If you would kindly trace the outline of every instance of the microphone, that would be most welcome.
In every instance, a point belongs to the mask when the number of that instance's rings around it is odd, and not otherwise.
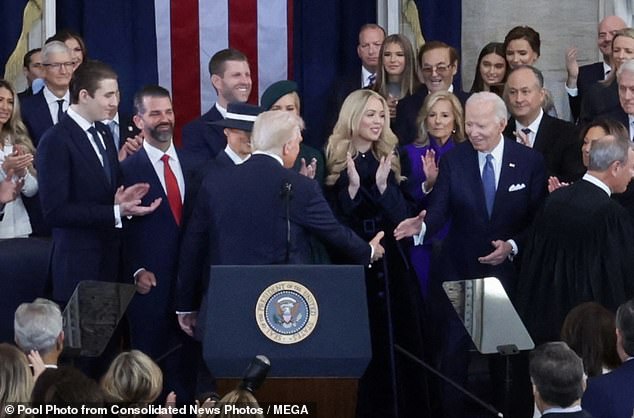
[[[290,199],[292,196],[293,192],[292,188],[292,184],[288,180],[284,180],[284,181],[281,188],[280,195],[286,199]]]
[[[285,179],[282,184],[280,195],[284,199],[286,212],[286,245],[285,264],[288,264],[290,260],[291,238],[290,208],[290,201],[292,197],[293,192],[292,187],[292,183],[286,179]]]
[[[266,378],[267,375],[270,368],[270,361],[265,355],[256,355],[251,362],[244,373],[242,381],[239,386],[240,389],[248,390],[249,392],[254,393],[262,384]]]

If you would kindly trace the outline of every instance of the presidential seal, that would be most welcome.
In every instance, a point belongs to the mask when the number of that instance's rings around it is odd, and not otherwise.
[[[306,287],[299,283],[291,281],[281,281],[271,285],[262,292],[258,299],[255,311],[256,321],[261,332],[272,341],[282,344],[292,344],[302,341],[313,332],[318,320],[318,304],[313,294]]]

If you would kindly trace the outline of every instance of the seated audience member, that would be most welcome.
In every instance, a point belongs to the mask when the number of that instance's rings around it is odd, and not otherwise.
[[[79,413],[72,416],[77,417],[98,417],[103,416],[94,412],[79,408],[78,405],[85,405],[91,408],[105,407],[104,397],[104,393],[96,382],[85,375],[79,370],[70,366],[61,366],[57,369],[47,369],[40,375],[35,383],[30,398],[30,404],[35,407],[42,405],[56,404],[59,408],[70,407],[77,407]],[[53,413],[43,415],[49,417],[60,416]]]
[[[418,89],[419,83],[415,57],[411,43],[408,38],[400,34],[392,34],[385,39],[381,48],[379,56],[379,63],[376,80],[373,89],[380,94],[387,101],[390,112],[390,120],[394,121],[396,114],[396,107],[399,100],[406,96],[412,95]]]
[[[125,404],[130,406],[141,407],[147,406],[156,400],[163,390],[163,378],[161,370],[152,359],[140,351],[132,350],[120,354],[114,359],[106,373],[101,380],[101,385],[107,401],[113,403]],[[175,403],[176,397],[172,391],[168,396],[168,403]]]
[[[26,403],[30,396],[33,385],[33,377],[26,356],[16,347],[6,343],[0,343],[0,417],[9,416],[13,414],[5,414],[5,405],[19,403]]]
[[[31,234],[32,230],[29,215],[20,196],[32,197],[37,193],[38,187],[33,161],[35,150],[20,116],[19,102],[13,86],[5,80],[0,79],[0,180],[5,179],[7,171],[12,170],[14,175],[23,182],[21,193],[17,195],[16,199],[10,203],[5,205],[4,215],[0,221],[0,239],[25,238]]]
[[[268,87],[263,94],[261,100],[261,107],[263,111],[274,110],[280,110],[292,112],[300,117],[300,98],[298,92],[298,86],[294,81],[286,80],[281,80]],[[320,185],[323,185],[325,174],[325,160],[322,152],[306,144],[302,141],[300,145],[300,151],[293,167],[294,170],[318,181]]]
[[[546,95],[542,73],[534,67],[527,65],[520,65],[511,70],[506,83],[504,94],[511,117],[504,132],[507,137],[514,138],[519,142],[540,152],[544,157],[548,176],[555,176],[567,182],[579,179],[585,171],[581,159],[581,147],[576,126],[571,123],[548,115],[542,108],[542,104]]]
[[[586,384],[582,359],[563,342],[552,342],[541,345],[530,353],[529,371],[533,387],[533,392],[538,409],[545,418],[563,417],[572,418],[592,418],[590,414],[582,410],[580,403]]]
[[[613,370],[621,364],[616,348],[615,321],[614,314],[596,302],[585,302],[572,309],[565,318],[560,337],[582,358],[587,376],[591,378]]]
[[[579,118],[581,105],[583,98],[588,91],[590,87],[598,81],[606,80],[611,72],[612,62],[611,52],[612,46],[612,41],[616,31],[627,27],[623,19],[617,16],[606,16],[598,25],[597,45],[602,55],[602,61],[584,65],[580,67],[577,60],[577,48],[573,47],[566,50],[566,62],[567,78],[565,84],[565,89],[568,95],[572,118],[572,122],[577,122]]]
[[[581,106],[579,122],[582,125],[590,122],[599,116],[603,116],[611,113],[620,111],[620,102],[618,88],[617,77],[621,65],[630,60],[634,59],[634,28],[625,28],[615,32],[612,42],[612,59],[613,67],[608,77],[603,81],[598,82],[592,85],[584,96]],[[625,126],[629,126],[628,122]]]
[[[25,97],[31,96],[39,92],[43,84],[44,69],[42,63],[41,48],[30,49],[24,56],[23,61],[23,73],[27,82],[27,88],[18,94],[19,99],[21,100]],[[34,81],[38,79],[38,83]]]
[[[596,417],[607,418],[631,418],[634,408],[634,360],[634,298],[619,306],[616,315],[616,349],[623,364],[611,372],[594,378],[589,381],[588,387],[583,397],[582,404],[585,409]]]
[[[401,145],[408,144],[414,141],[418,133],[416,122],[419,111],[427,94],[442,90],[452,92],[464,106],[468,95],[452,84],[459,68],[458,53],[456,49],[440,41],[428,41],[420,48],[417,57],[417,62],[419,66],[419,73],[424,84],[413,94],[398,101],[396,117],[392,129],[397,136]]]
[[[504,47],[506,58],[511,69],[513,69],[521,65],[527,65],[534,66],[539,58],[540,54],[541,41],[539,33],[529,26],[516,26],[508,32],[504,40]],[[552,95],[549,89],[545,89],[543,100],[541,104],[545,112],[553,117],[557,117],[557,111],[552,100]]]
[[[45,367],[50,368],[56,368],[59,357],[63,349],[64,343],[63,320],[59,306],[50,300],[38,298],[31,303],[22,303],[17,309],[15,313],[14,323],[15,341],[16,345],[27,355],[33,351],[37,351],[41,357]]]
[[[427,96],[420,111],[417,121],[419,128],[419,134],[414,142],[402,147],[403,174],[407,179],[406,190],[415,200],[419,210],[427,208],[429,195],[435,184],[438,174],[438,162],[443,155],[465,140],[464,127],[464,119],[462,106],[455,95],[446,91],[438,91]],[[431,263],[433,244],[441,241],[448,231],[444,229],[420,246],[416,246],[411,249],[410,259],[418,277],[423,295],[427,297],[429,282],[429,270]]]
[[[469,93],[474,93],[484,91],[492,91],[501,96],[502,92],[510,67],[507,61],[503,44],[499,42],[490,42],[482,48],[478,57],[473,84]]]

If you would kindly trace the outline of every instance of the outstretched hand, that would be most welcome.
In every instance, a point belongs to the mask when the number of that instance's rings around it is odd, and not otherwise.
[[[508,242],[500,240],[496,240],[491,242],[492,246],[494,247],[494,251],[487,255],[483,257],[479,257],[478,261],[483,264],[487,264],[496,266],[504,262],[511,253],[512,249],[512,245]]]
[[[153,212],[161,203],[162,199],[158,198],[151,202],[149,206],[141,206],[141,199],[146,195],[149,190],[150,186],[148,183],[137,183],[126,188],[120,186],[117,190],[115,196],[115,204],[119,204],[121,216],[143,216]]]
[[[369,243],[373,249],[373,252],[371,262],[377,261],[378,260],[383,257],[383,256],[385,252],[384,248],[380,243],[384,236],[384,232],[383,231],[379,231],[375,236]]]
[[[417,216],[403,220],[394,230],[394,237],[398,240],[405,238],[414,236],[420,234],[422,227],[426,214],[426,210],[422,210]]]

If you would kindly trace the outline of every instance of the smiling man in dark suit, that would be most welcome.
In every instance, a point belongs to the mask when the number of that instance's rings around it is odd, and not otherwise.
[[[516,273],[511,257],[521,252],[525,233],[546,192],[546,179],[543,159],[541,154],[502,135],[507,123],[507,109],[501,98],[494,93],[482,92],[473,94],[466,102],[465,125],[469,140],[458,145],[440,160],[438,179],[429,196],[430,203],[427,211],[401,222],[393,233],[398,240],[414,235],[416,245],[422,241],[422,235],[432,236],[449,222],[449,230],[439,255],[432,268],[435,272],[430,290],[436,293],[438,303],[433,308],[442,322],[439,326],[443,329],[440,355],[442,371],[461,385],[466,383],[469,358],[468,353],[471,341],[441,288],[441,282],[479,278],[492,276],[499,278],[509,294],[513,295]],[[442,397],[443,411],[445,417],[462,417],[464,412],[464,396],[446,384]]]
[[[545,113],[542,108],[546,90],[543,87],[543,77],[540,71],[531,66],[519,66],[512,70],[508,77],[505,87],[505,95],[511,115],[504,133],[508,138],[516,137],[518,141],[541,153],[544,157],[548,176],[554,176],[565,182],[570,182],[579,179],[585,171],[581,156],[581,148],[582,144],[577,129],[573,124],[551,116]]]
[[[118,103],[117,94],[118,90],[117,75],[109,66],[96,61],[91,61],[83,64],[76,70],[70,88],[71,104],[66,117],[45,133],[40,143],[36,157],[39,174],[39,191],[45,219],[53,229],[53,252],[51,258],[51,271],[53,287],[53,298],[59,302],[67,302],[76,286],[82,280],[118,281],[121,219],[126,216],[146,215],[156,209],[161,200],[153,201],[150,206],[140,206],[140,199],[148,192],[149,184],[136,184],[127,188],[119,187],[119,167],[113,141],[107,128],[97,121],[104,120]]]
[[[209,71],[212,85],[217,94],[217,100],[210,110],[199,118],[187,123],[183,128],[183,135],[182,146],[184,163],[187,167],[198,168],[204,163],[212,159],[225,148],[227,141],[222,127],[211,124],[226,117],[228,104],[235,102],[246,102],[251,92],[252,82],[248,60],[243,53],[231,48],[220,51],[213,55],[209,63]]]

